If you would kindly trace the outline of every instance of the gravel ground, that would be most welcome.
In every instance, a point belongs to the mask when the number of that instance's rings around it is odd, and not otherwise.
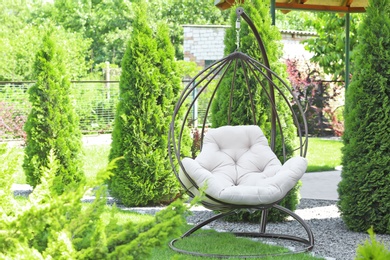
[[[336,204],[337,201],[327,200],[323,200],[301,199],[299,206],[295,212],[306,221],[313,231],[315,242],[314,248],[311,252],[313,255],[331,260],[335,259],[340,260],[351,260],[355,258],[356,252],[356,248],[365,241],[369,237],[367,233],[363,233],[353,232],[347,229],[340,217]],[[267,225],[267,231],[274,233],[285,233],[304,237],[305,232],[296,221],[285,221],[287,222],[277,224],[271,223]],[[218,230],[241,231],[251,231],[258,230],[258,225],[245,223],[233,223],[220,220],[209,224],[208,227]],[[198,223],[214,215],[214,213],[202,207],[197,207],[192,210],[193,214],[186,219],[190,223]],[[132,208],[130,209],[142,213],[153,214],[160,208]],[[390,235],[377,235],[378,240],[390,247]],[[286,244],[286,246],[296,246],[294,245]]]

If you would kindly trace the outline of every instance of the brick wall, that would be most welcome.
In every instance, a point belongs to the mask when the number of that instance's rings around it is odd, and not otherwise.
[[[184,60],[189,61],[194,61],[200,66],[204,67],[206,61],[214,61],[219,59],[224,56],[224,41],[225,31],[228,26],[208,25],[183,25],[184,33],[184,42],[183,44]]]
[[[204,67],[208,61],[214,61],[220,59],[224,56],[224,42],[225,30],[230,26],[214,25],[183,25],[184,33],[184,42],[183,46],[184,56],[184,60],[189,61],[194,61],[200,66]],[[281,31],[282,35],[282,41],[284,44],[284,54],[283,58],[291,58],[309,60],[312,54],[305,50],[303,44],[299,43],[303,40],[315,36],[314,33],[291,31]]]

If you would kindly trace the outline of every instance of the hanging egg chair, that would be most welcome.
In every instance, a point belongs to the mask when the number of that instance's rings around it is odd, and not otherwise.
[[[261,211],[259,232],[233,232],[237,236],[290,240],[302,245],[298,250],[288,252],[288,254],[309,251],[314,247],[314,238],[311,229],[297,214],[278,204],[296,184],[306,171],[307,163],[305,158],[308,144],[307,125],[303,109],[288,84],[270,68],[266,51],[257,29],[242,8],[237,8],[237,28],[241,17],[245,20],[255,35],[262,55],[262,63],[242,52],[236,51],[210,65],[195,76],[184,89],[174,109],[169,132],[169,157],[174,172],[186,193],[191,197],[201,196],[201,203],[204,207],[219,213],[214,216],[196,225],[180,237],[170,242],[170,247],[177,252],[200,256],[224,258],[231,255],[201,253],[178,248],[175,242],[187,238],[197,230],[218,219],[234,214],[239,210]],[[271,208],[281,211],[299,223],[305,233],[303,237],[287,234],[275,234],[267,232],[267,216]],[[216,127],[210,124],[212,113],[223,119],[224,125]],[[296,129],[294,134],[295,142],[291,142],[291,131],[287,130],[286,124],[294,124]],[[253,255],[235,255],[234,257],[245,258],[267,256],[261,253]],[[196,136],[192,151],[189,151],[187,143],[192,136]],[[228,104],[220,105],[218,101],[218,95],[223,95]],[[246,123],[238,122],[234,117],[245,114]],[[200,103],[202,107],[198,116],[197,110]],[[291,156],[293,148],[295,156]]]

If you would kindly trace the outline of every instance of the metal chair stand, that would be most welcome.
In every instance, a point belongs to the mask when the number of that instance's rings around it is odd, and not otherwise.
[[[258,232],[229,232],[238,237],[259,238],[283,240],[286,240],[299,243],[301,245],[300,249],[274,254],[268,254],[259,252],[259,254],[247,255],[237,255],[215,254],[190,251],[176,247],[175,243],[183,239],[187,238],[200,229],[214,221],[220,220],[227,216],[235,214],[237,209],[233,209],[227,212],[220,213],[207,219],[196,225],[183,234],[180,238],[173,239],[169,244],[171,249],[179,253],[201,257],[224,258],[258,258],[297,254],[311,251],[314,246],[314,237],[310,228],[304,220],[292,211],[284,207],[275,204],[272,207],[285,213],[298,222],[305,231],[307,236],[306,238],[285,234],[268,233],[266,230],[267,222],[266,218],[268,214],[269,208],[250,208],[250,210],[262,210],[262,215],[260,221]]]

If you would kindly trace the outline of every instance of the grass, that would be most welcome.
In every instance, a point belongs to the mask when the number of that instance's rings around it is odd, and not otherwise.
[[[341,149],[343,145],[342,141],[318,138],[310,138],[308,147],[307,158],[309,163],[307,172],[314,172],[335,170],[336,167],[341,165]],[[108,162],[108,156],[110,148],[110,145],[106,144],[100,145],[87,145],[83,147],[83,151],[84,171],[88,180],[90,180],[94,178],[97,171],[105,167]],[[18,164],[14,166],[16,167],[16,173],[14,177],[15,183],[21,184],[25,184],[26,182],[22,167],[23,159],[23,148],[17,148]]]
[[[342,156],[341,149],[343,146],[343,142],[339,140],[328,139],[316,138],[310,138],[308,145],[308,150],[307,154],[308,164],[307,172],[329,171],[334,170],[336,167],[341,165],[341,158]]]
[[[324,259],[312,256],[308,253],[288,254],[289,250],[283,247],[265,244],[249,238],[239,238],[230,233],[223,233],[212,230],[200,230],[185,239],[179,240],[175,243],[175,246],[180,249],[208,254],[227,255],[237,256],[241,255],[257,255],[265,254],[269,255],[274,254],[284,254],[280,256],[271,256],[259,258],[249,258],[252,259],[262,259],[305,260]],[[150,259],[157,259],[161,260],[176,259],[175,257],[179,257],[179,259],[193,260],[198,259],[221,259],[218,258],[194,256],[185,254],[179,254],[172,250],[165,247],[155,248]],[[244,259],[237,257],[232,257],[231,259]]]

